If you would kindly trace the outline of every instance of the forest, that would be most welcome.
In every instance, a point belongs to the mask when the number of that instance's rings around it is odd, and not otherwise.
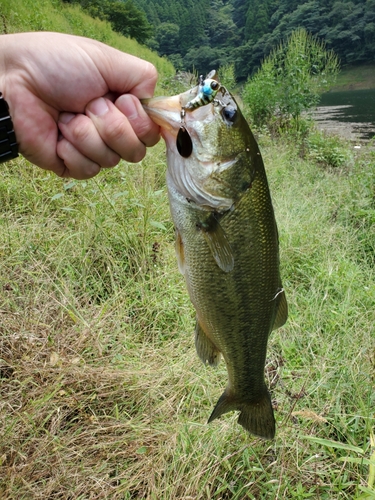
[[[374,62],[375,52],[375,0],[201,0],[134,0],[136,6],[144,11],[148,21],[154,29],[154,34],[147,42],[150,47],[171,60],[177,69],[190,70],[194,68],[200,71],[208,67],[218,67],[234,62],[238,80],[245,80],[278,43],[290,35],[296,28],[303,27],[310,33],[325,42],[327,49],[332,49],[338,56],[342,66]]]
[[[177,70],[193,70],[204,71],[209,67],[218,67],[234,63],[237,80],[244,80],[258,68],[265,57],[297,28],[304,28],[307,32],[326,44],[326,49],[332,49],[339,58],[342,66],[356,64],[373,63],[375,55],[375,0],[124,0],[63,0],[69,3],[79,3],[91,16],[110,21],[115,31],[137,40],[171,61]]]

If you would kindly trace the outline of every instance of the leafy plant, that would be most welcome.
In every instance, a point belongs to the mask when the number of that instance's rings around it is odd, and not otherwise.
[[[228,64],[223,66],[219,68],[218,73],[219,79],[222,85],[223,85],[228,88],[231,92],[234,92],[234,89],[236,85],[236,83],[235,68],[233,62],[232,64]]]
[[[260,126],[270,121],[272,117],[277,116],[281,122],[291,120],[298,121],[302,113],[318,103],[320,94],[323,90],[327,90],[332,83],[339,70],[338,58],[332,52],[326,50],[324,44],[309,34],[303,29],[298,29],[283,43],[278,46],[265,60],[255,76],[249,79],[244,88],[243,96],[250,109],[250,113],[255,124]]]
[[[319,163],[320,164],[327,167],[331,167],[336,169],[345,166],[350,159],[352,154],[346,143],[342,139],[337,136],[325,134],[317,130],[310,132],[305,140],[305,144],[307,148],[307,154],[308,158]]]

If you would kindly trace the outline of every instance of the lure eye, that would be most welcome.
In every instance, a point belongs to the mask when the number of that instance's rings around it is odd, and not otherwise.
[[[187,158],[191,155],[193,148],[193,146],[191,138],[189,132],[183,127],[181,127],[177,135],[176,143],[177,149],[179,153],[182,157]]]
[[[212,81],[210,85],[212,90],[218,90],[220,85],[217,81]]]
[[[231,106],[225,106],[222,111],[222,115],[225,121],[229,123],[228,124],[232,125],[235,121],[237,116],[237,111],[235,107]]]

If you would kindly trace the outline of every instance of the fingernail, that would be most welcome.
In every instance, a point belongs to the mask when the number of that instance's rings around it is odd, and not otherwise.
[[[59,122],[63,123],[64,124],[68,124],[76,115],[72,113],[61,113],[59,116]]]
[[[105,114],[109,109],[109,108],[105,99],[103,98],[99,98],[90,102],[87,107],[87,110],[94,115],[99,116],[101,116]]]

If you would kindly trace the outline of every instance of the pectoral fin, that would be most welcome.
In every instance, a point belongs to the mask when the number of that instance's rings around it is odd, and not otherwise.
[[[198,356],[202,361],[205,365],[207,363],[212,366],[216,366],[220,360],[220,351],[216,347],[213,342],[209,339],[204,331],[200,325],[197,318],[195,330],[195,344]]]
[[[184,247],[182,239],[180,234],[178,230],[176,229],[175,249],[178,265],[179,270],[182,275],[185,275],[185,260]]]
[[[202,230],[202,232],[214,258],[218,266],[225,272],[229,272],[233,270],[234,264],[234,257],[232,249],[227,236],[219,223],[212,215],[208,224],[203,224],[198,227]]]
[[[277,303],[276,314],[275,320],[274,321],[273,330],[274,330],[284,325],[287,320],[288,314],[288,307],[285,293],[284,288],[280,287],[276,295],[275,299]]]

